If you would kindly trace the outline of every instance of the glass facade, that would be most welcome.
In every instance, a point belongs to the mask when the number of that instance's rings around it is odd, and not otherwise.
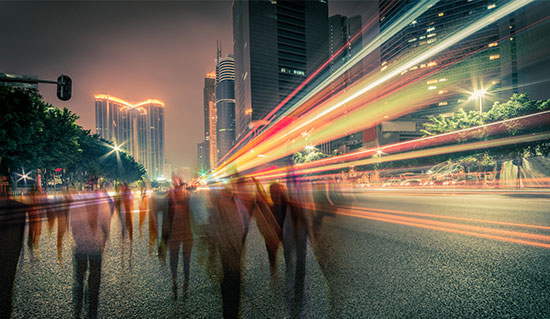
[[[95,95],[96,134],[103,138],[112,142],[134,158],[138,162],[142,164],[146,170],[148,179],[155,179],[164,175],[164,152],[165,148],[164,123],[164,103],[160,101],[151,99],[146,101],[135,104],[107,95]]]

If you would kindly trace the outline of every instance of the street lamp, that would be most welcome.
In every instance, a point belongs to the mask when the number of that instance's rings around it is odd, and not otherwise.
[[[311,152],[315,150],[315,147],[312,145],[307,145],[306,147],[305,145],[305,150],[309,152]]]
[[[482,101],[483,98],[487,92],[487,90],[485,89],[481,89],[477,90],[474,90],[474,91],[471,96],[473,100],[479,98],[479,108],[480,114],[483,112]]]

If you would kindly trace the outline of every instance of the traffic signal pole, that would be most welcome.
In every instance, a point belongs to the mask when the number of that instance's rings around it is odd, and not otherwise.
[[[58,77],[57,81],[44,80],[28,78],[17,78],[2,76],[0,76],[0,82],[10,82],[23,83],[36,84],[40,83],[57,84],[57,96],[60,100],[65,101],[69,100],[71,98],[72,86],[72,81],[70,77],[62,74]]]

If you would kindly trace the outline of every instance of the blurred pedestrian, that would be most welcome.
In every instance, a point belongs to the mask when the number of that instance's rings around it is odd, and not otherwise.
[[[177,281],[177,273],[180,247],[181,247],[183,258],[184,279],[183,288],[183,296],[186,297],[189,284],[191,255],[193,242],[193,236],[190,223],[189,214],[189,202],[190,196],[189,192],[186,188],[186,185],[181,178],[175,177],[173,189],[168,194],[168,214],[171,226],[171,231],[169,240],[170,258],[170,267],[172,275],[173,295],[175,300],[178,294]]]
[[[102,198],[101,192],[94,192],[92,193],[75,195],[70,207],[70,219],[71,229],[75,245],[74,250],[74,256],[75,270],[73,290],[74,318],[80,318],[84,301],[84,278],[87,270],[89,272],[88,277],[88,289],[87,293],[88,315],[89,318],[97,318],[98,314],[99,293],[101,277],[102,256],[105,244],[109,237],[109,227],[111,217],[109,203],[107,199]]]

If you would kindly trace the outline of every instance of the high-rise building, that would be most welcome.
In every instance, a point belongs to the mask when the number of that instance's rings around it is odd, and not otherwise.
[[[207,172],[209,170],[208,165],[208,154],[207,150],[208,146],[207,141],[203,141],[203,142],[197,144],[197,150],[198,162],[199,170],[200,174]]]
[[[232,148],[235,138],[235,64],[233,56],[229,54],[225,57],[221,57],[221,50],[218,49],[216,68],[216,87],[215,91],[216,99],[216,109],[217,115],[216,128],[217,134],[216,138],[217,154],[216,159],[219,160]]]
[[[328,58],[328,7],[327,0],[267,1],[234,0],[233,5],[233,27],[235,60],[236,130],[237,141],[246,134],[252,122],[264,119],[279,103],[312,73]],[[276,115],[280,114],[287,109],[283,107]]]
[[[96,134],[107,140],[111,141],[130,155],[138,162],[142,164],[146,170],[148,179],[156,179],[164,174],[164,151],[165,147],[164,140],[164,102],[155,99],[151,99],[133,104],[127,101],[105,94],[97,94],[95,100]]]
[[[216,124],[217,120],[216,103],[216,76],[215,71],[207,74],[204,80],[203,100],[204,106],[204,135],[205,143],[204,148],[206,165],[203,167],[206,171],[215,166],[217,157],[217,133]]]
[[[334,73],[354,55],[362,49],[362,37],[361,33],[362,27],[362,21],[361,16],[354,16],[349,18],[341,15],[334,15],[329,18],[329,53],[332,60],[330,63],[330,72]],[[335,151],[339,153],[344,153],[362,146],[362,132],[356,132],[341,138],[323,143],[320,146],[321,151],[327,154],[331,154]],[[353,80],[359,76],[363,70],[362,64],[358,63],[340,77],[343,81],[342,88],[351,84]]]
[[[499,49],[497,45],[476,54],[475,58],[468,58],[433,77],[424,81],[426,93],[440,92],[438,99],[427,99],[426,105],[418,106],[419,111],[407,114],[394,120],[381,123],[377,128],[377,143],[381,145],[416,138],[422,136],[420,130],[424,121],[431,115],[451,112],[468,100],[466,94],[447,89],[449,87],[459,87],[471,92],[478,82],[483,83],[493,83],[496,89],[499,85],[500,70]],[[459,28],[486,14],[494,8],[489,7],[491,1],[474,1],[463,0],[459,1],[440,1],[393,37],[380,46],[381,73],[391,66],[431,47]],[[403,72],[401,76],[408,77],[419,76],[432,69],[459,59],[485,47],[490,43],[497,41],[499,37],[499,26],[497,22],[474,34],[426,62]],[[380,7],[380,33],[382,33],[405,12],[412,8],[414,1],[404,1],[394,2],[382,0],[378,3]]]

